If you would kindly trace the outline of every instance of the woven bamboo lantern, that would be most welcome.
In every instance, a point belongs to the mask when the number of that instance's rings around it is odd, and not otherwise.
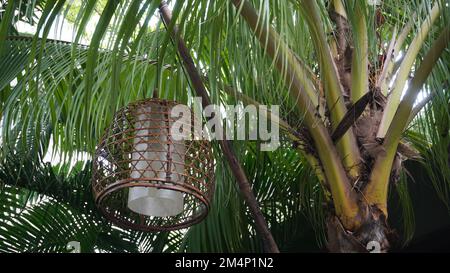
[[[194,124],[194,116],[191,112],[191,117],[183,120],[184,136],[178,135],[171,130],[172,126],[176,121],[180,122],[180,117],[171,117],[171,110],[179,103],[158,99],[147,99],[132,103],[116,112],[111,125],[106,131],[97,148],[94,160],[92,186],[96,204],[108,219],[121,227],[144,231],[166,231],[188,227],[201,221],[207,214],[209,209],[214,187],[213,173],[214,165],[211,147],[209,141],[195,139],[191,129]]]

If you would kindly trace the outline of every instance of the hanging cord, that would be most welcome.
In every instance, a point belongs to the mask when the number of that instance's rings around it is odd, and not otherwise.
[[[191,79],[190,78],[186,71],[178,51],[177,48],[177,47],[173,38],[169,31],[168,27],[164,19],[162,14],[161,9],[159,9],[160,17],[166,31],[167,35],[169,35],[169,38],[173,47],[175,50],[176,60],[179,66],[181,67],[183,74],[187,80],[186,80],[188,84],[190,90],[194,90],[189,79]]]
[[[154,88],[153,93],[153,98],[158,98],[158,94],[160,82],[160,68],[161,70],[160,62],[159,49],[160,45],[159,40],[160,30],[159,25],[158,23],[157,34],[157,38],[156,36],[157,41],[156,50],[156,79]]]
[[[173,148],[174,147],[170,129],[170,118],[168,113],[167,112],[164,114],[165,120],[165,124],[167,127],[167,151],[166,158],[167,162],[166,177],[165,176],[166,182],[173,182],[172,179],[172,167],[171,144]],[[157,98],[158,94],[157,95],[160,82],[160,69],[159,46],[159,33],[160,29],[158,24],[157,50],[157,71],[156,86],[154,90],[153,98]],[[167,30],[166,26],[163,19],[161,12],[159,12],[160,18],[160,22],[162,22],[166,30]],[[167,102],[166,101],[165,104],[166,110],[168,106]]]

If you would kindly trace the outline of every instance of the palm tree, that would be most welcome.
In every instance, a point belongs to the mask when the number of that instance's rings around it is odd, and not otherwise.
[[[412,159],[422,161],[442,201],[449,201],[449,117],[450,6],[448,1],[359,1],[262,0],[172,1],[173,17],[161,16],[152,24],[161,1],[85,1],[80,5],[48,0],[44,1],[2,1],[0,33],[0,82],[2,127],[1,180],[3,184],[0,237],[7,238],[0,246],[3,251],[37,250],[62,251],[68,237],[49,231],[59,224],[70,228],[71,223],[82,222],[74,232],[73,238],[83,238],[85,249],[107,251],[234,251],[278,250],[276,245],[270,244],[272,236],[282,251],[288,248],[292,234],[301,233],[298,225],[305,213],[320,237],[325,232],[329,251],[366,251],[367,244],[378,243],[381,251],[388,251],[395,237],[388,223],[388,197],[391,190],[406,191],[403,161]],[[282,146],[274,152],[261,152],[257,142],[216,143],[217,171],[217,187],[212,211],[204,222],[185,231],[155,234],[146,234],[118,229],[98,216],[87,192],[90,163],[71,171],[42,164],[43,155],[51,148],[62,153],[65,162],[69,162],[81,152],[92,154],[100,136],[111,120],[114,111],[132,101],[151,95],[156,84],[159,96],[187,103],[198,93],[218,104],[251,104],[280,105],[279,126],[283,131]],[[46,39],[61,14],[73,22],[75,35],[70,43]],[[30,22],[37,16],[36,36],[19,37],[13,23],[19,20]],[[239,193],[234,184],[238,180],[241,189],[250,182],[253,190]],[[230,167],[224,162],[234,156],[240,164]],[[44,215],[50,209],[60,212],[50,220]],[[93,20],[95,24],[93,35],[87,33]],[[195,61],[184,67],[189,54]],[[82,37],[89,41],[87,45],[79,45]],[[408,198],[401,198],[407,208]],[[185,42],[189,50],[181,51]],[[17,214],[12,222],[8,217]],[[22,236],[26,246],[20,243]]]

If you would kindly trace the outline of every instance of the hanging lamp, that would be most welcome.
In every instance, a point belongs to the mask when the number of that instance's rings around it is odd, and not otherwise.
[[[182,118],[172,115],[173,108],[181,105],[177,102],[157,98],[159,83],[159,39],[157,39],[156,53],[157,57],[157,73],[153,98],[140,100],[129,104],[115,113],[112,121],[96,149],[93,165],[92,187],[96,205],[108,219],[121,227],[144,231],[169,231],[188,227],[201,221],[208,213],[214,189],[214,164],[211,143],[207,140],[202,138],[194,128],[202,122],[185,105]],[[176,122],[183,127],[182,132],[173,129]]]
[[[188,227],[201,221],[207,214],[209,209],[214,187],[214,164],[211,146],[209,141],[196,139],[192,130],[188,130],[189,137],[184,130],[182,136],[170,129],[179,118],[171,116],[172,108],[180,104],[174,101],[152,98],[134,102],[116,112],[111,123],[97,147],[94,159],[92,185],[96,204],[107,218],[121,227],[144,231],[166,231]],[[193,128],[195,116],[191,113],[191,119],[183,120],[185,128]],[[187,137],[191,140],[179,140]]]

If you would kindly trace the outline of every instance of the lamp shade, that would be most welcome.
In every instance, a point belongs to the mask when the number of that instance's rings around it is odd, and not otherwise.
[[[180,164],[185,160],[185,143],[174,136],[174,132],[160,133],[160,130],[165,131],[166,123],[171,127],[173,123],[170,119],[166,119],[167,114],[163,112],[163,107],[157,103],[151,103],[141,108],[146,111],[137,114],[135,128],[140,128],[135,131],[136,135],[133,140],[134,150],[132,153],[132,161],[136,163],[131,165],[131,178],[139,178],[142,176],[148,179],[163,179],[168,178],[168,180],[179,184],[183,184],[184,179],[182,175],[176,175],[184,173],[184,164]],[[182,192],[164,189],[159,189],[151,187],[133,187],[129,189],[128,202],[128,207],[135,212],[143,215],[164,217],[177,215],[183,211],[183,196]],[[160,162],[168,162],[169,157],[172,157],[172,164],[161,165]]]
[[[214,167],[211,144],[206,140],[196,140],[193,134],[194,114],[182,118],[172,116],[172,109],[179,104],[173,101],[154,99],[148,99],[132,103],[116,112],[110,126],[106,131],[97,148],[94,160],[92,185],[96,203],[101,210],[110,220],[123,227],[146,231],[171,230],[187,227],[202,220],[208,212],[214,188],[213,179]],[[181,123],[183,131],[171,130],[176,122]]]

